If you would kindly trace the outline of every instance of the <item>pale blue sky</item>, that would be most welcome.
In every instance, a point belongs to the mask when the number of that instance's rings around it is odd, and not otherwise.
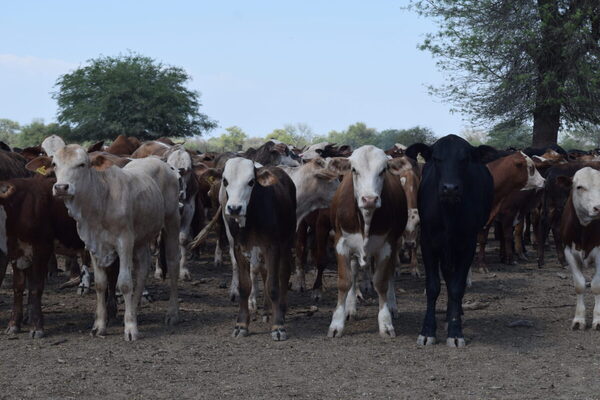
[[[186,69],[193,79],[189,86],[202,92],[202,110],[221,125],[211,135],[220,134],[225,126],[238,125],[252,136],[262,136],[287,123],[307,123],[317,134],[324,134],[333,129],[340,130],[359,120],[379,130],[390,128],[407,128],[417,125],[430,127],[439,135],[457,133],[468,124],[459,115],[450,113],[448,105],[428,95],[426,85],[444,81],[430,55],[416,48],[425,33],[435,28],[431,22],[403,9],[407,1],[380,0],[376,1],[184,1],[7,1],[0,5],[0,118],[10,118],[26,124],[34,118],[43,118],[48,122],[56,120],[56,105],[49,95],[58,76],[99,55],[115,55],[131,50]]]

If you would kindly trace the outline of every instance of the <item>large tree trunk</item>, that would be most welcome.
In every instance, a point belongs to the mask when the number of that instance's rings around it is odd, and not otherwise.
[[[536,107],[533,114],[534,120],[533,130],[532,147],[538,148],[547,146],[553,144],[557,144],[558,132],[560,125],[560,105],[542,105]]]

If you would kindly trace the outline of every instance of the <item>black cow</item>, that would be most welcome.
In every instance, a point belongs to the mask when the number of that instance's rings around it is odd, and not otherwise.
[[[422,329],[417,341],[420,346],[434,344],[436,339],[436,324],[435,313],[436,303],[440,290],[440,269],[446,283],[448,295],[448,302],[446,318],[448,323],[447,345],[451,347],[461,347],[465,346],[461,320],[463,295],[465,291],[467,275],[475,253],[478,233],[487,221],[491,209],[493,197],[493,178],[482,160],[489,148],[485,147],[477,148],[472,146],[465,140],[455,135],[450,135],[439,139],[432,147],[419,143],[410,146],[405,153],[413,159],[420,153],[426,161],[418,194],[418,208],[421,221],[421,248],[426,274],[427,309]]]

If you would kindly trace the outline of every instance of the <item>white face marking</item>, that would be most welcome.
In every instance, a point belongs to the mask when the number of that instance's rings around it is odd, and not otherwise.
[[[544,187],[545,180],[539,173],[535,167],[532,159],[522,152],[520,153],[525,157],[527,164],[527,170],[528,178],[525,186],[520,190],[540,189]]]
[[[49,157],[53,157],[58,150],[66,146],[66,144],[63,139],[56,135],[51,135],[43,140],[41,146]]]
[[[178,170],[182,169],[186,171],[192,169],[192,163],[191,156],[183,149],[177,149],[170,154],[167,159],[167,163],[173,167]]]
[[[348,158],[351,164],[354,189],[354,194],[359,208],[372,210],[381,206],[381,192],[383,187],[384,175],[387,168],[387,158],[383,150],[371,145],[367,145],[359,148]]]
[[[90,162],[88,154],[81,146],[75,145],[70,145],[62,148],[57,151],[53,158],[54,168],[56,176],[56,182],[53,189],[53,194],[57,195],[56,186],[67,184],[68,186],[66,193],[60,193],[71,197],[77,193],[77,188],[76,184],[88,174],[90,169]]]
[[[321,155],[316,151],[319,150],[324,150],[325,148],[329,143],[327,142],[323,142],[315,144],[314,144],[308,147],[308,149],[304,152],[300,154],[300,157],[304,160],[311,160],[311,159],[319,157]]]
[[[254,163],[250,160],[239,157],[230,159],[226,163],[223,171],[222,188],[228,196],[224,210],[225,215],[231,217],[238,219],[241,217],[243,219],[246,215],[247,208],[255,182],[255,171]]]
[[[586,226],[593,221],[600,219],[600,172],[589,167],[585,167],[576,172],[573,178],[572,189],[572,194],[573,204],[578,218],[581,224]]]

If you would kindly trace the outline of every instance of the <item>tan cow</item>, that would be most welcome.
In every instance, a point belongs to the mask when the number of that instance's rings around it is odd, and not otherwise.
[[[138,339],[137,310],[151,262],[150,244],[162,230],[161,240],[164,244],[165,256],[170,278],[170,300],[165,322],[170,325],[177,321],[178,315],[177,282],[179,275],[179,260],[178,237],[180,221],[178,206],[179,187],[176,170],[154,157],[131,161],[122,169],[111,167],[103,171],[97,171],[91,167],[89,155],[80,145],[70,145],[58,150],[54,157],[55,170],[57,181],[53,188],[54,195],[64,200],[69,213],[77,222],[78,233],[90,251],[94,268],[97,299],[96,319],[92,331],[93,336],[106,334],[107,316],[105,297],[107,282],[106,268],[118,257],[120,267],[117,284],[125,299],[124,332],[126,341]],[[134,285],[133,276],[137,279]]]

